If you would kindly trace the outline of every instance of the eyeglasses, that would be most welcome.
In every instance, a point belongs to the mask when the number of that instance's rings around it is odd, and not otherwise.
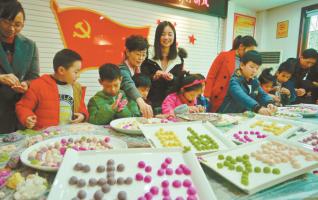
[[[10,27],[14,27],[15,29],[19,29],[23,27],[24,25],[23,23],[19,22],[11,22],[10,20],[4,19],[0,19],[0,23],[1,21],[5,26]]]

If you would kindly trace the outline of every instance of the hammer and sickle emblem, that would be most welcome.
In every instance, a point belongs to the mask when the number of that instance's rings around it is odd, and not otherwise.
[[[73,31],[73,37],[76,37],[84,39],[85,38],[90,38],[91,31],[91,27],[89,23],[85,20],[78,22],[74,25],[75,29],[78,29],[80,32]],[[84,28],[84,22],[86,26]]]

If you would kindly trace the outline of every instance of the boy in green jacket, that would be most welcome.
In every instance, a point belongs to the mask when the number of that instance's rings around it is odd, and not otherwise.
[[[140,116],[140,113],[136,102],[132,100],[128,100],[124,92],[120,88],[122,77],[120,72],[119,67],[113,64],[103,64],[99,69],[99,73],[100,77],[99,82],[103,86],[103,90],[96,93],[89,101],[88,106],[88,110],[90,114],[89,121],[90,123],[98,125],[104,125],[110,123],[113,119],[129,117]]]

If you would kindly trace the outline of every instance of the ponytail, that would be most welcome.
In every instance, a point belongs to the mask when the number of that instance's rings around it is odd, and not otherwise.
[[[230,50],[237,50],[241,44],[246,47],[255,46],[257,46],[257,43],[253,37],[248,35],[242,37],[240,34],[239,36],[237,36],[234,40],[232,45],[232,49]]]
[[[267,68],[265,69],[264,69],[258,79],[260,80],[258,81],[262,84],[265,84],[271,82],[275,83],[273,82],[275,82],[275,78],[274,77],[271,73],[272,68]]]

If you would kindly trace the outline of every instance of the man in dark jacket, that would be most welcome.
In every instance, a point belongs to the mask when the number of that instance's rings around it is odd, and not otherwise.
[[[291,87],[288,88],[294,88],[294,90],[291,90],[291,95],[296,97],[295,101],[292,103],[308,103],[308,97],[310,93],[312,86],[312,82],[308,80],[307,79],[310,69],[317,63],[318,55],[317,51],[314,49],[307,49],[303,51],[301,56],[297,59],[298,58],[290,58],[286,61],[289,61],[295,65],[295,71],[290,80],[286,83],[286,84]]]

